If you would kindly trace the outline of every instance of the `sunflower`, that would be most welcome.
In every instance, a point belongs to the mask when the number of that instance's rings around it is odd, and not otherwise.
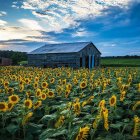
[[[50,81],[51,85],[52,84],[55,82],[55,78],[51,78]]]
[[[62,84],[65,85],[67,81],[65,78],[63,81],[62,79]]]
[[[24,101],[25,108],[26,107],[29,109],[33,108],[32,107],[32,100],[28,99]]]
[[[79,115],[81,111],[80,106],[80,102],[77,102],[73,104],[73,108],[76,115]]]
[[[59,77],[61,76],[61,73],[57,73],[56,76]]]
[[[58,120],[55,124],[55,128],[57,128],[61,127],[64,123],[65,116],[64,118],[63,114],[62,116],[60,116]]]
[[[79,84],[78,83],[78,81],[76,77],[74,77],[73,80],[72,80],[75,85]]]
[[[15,105],[11,102],[10,102],[6,105],[8,106],[8,110],[11,111],[14,106]]]
[[[102,118],[100,114],[100,112],[96,117],[93,123],[93,128],[96,129],[97,129],[99,123]]]
[[[42,101],[37,101],[34,105],[34,109],[35,109],[39,108],[42,104]]]
[[[138,92],[140,92],[140,82],[138,85]]]
[[[71,73],[69,71],[67,74],[68,79],[69,78],[71,77]]]
[[[88,104],[90,104],[94,98],[94,96],[90,96],[87,101]]]
[[[26,96],[29,97],[31,96],[31,91],[30,90],[26,92]]]
[[[138,116],[134,116],[134,125],[133,136],[137,136],[139,131],[140,123],[140,118]]]
[[[105,100],[101,100],[99,104],[99,107],[102,108],[105,106]]]
[[[29,78],[25,78],[25,82],[26,84],[30,84],[30,79]]]
[[[104,120],[104,127],[108,132],[109,127],[108,120],[108,110],[109,109],[106,108],[102,109],[102,112]]]
[[[36,91],[36,97],[40,97],[42,93],[41,91],[42,90],[38,88]]]
[[[19,86],[24,84],[24,82],[25,81],[21,80],[20,79]]]
[[[19,86],[19,92],[22,92],[24,89],[24,84],[23,84]]]
[[[81,106],[84,107],[86,104],[87,106],[87,101],[83,101]]]
[[[84,81],[80,83],[80,88],[82,89],[86,88],[87,84],[87,83],[88,82]]]
[[[57,86],[56,91],[58,94],[59,95],[63,92],[63,88],[61,86]]]
[[[116,104],[116,99],[117,99],[115,95],[114,95],[110,98],[109,99],[110,106],[115,106]]]
[[[23,119],[22,122],[23,127],[29,120],[33,115],[33,112],[29,112]]]
[[[38,88],[38,82],[35,82],[33,85],[34,89]]]
[[[43,100],[45,100],[47,97],[45,93],[42,93],[41,98]]]
[[[9,96],[9,102],[13,103],[14,104],[18,103],[20,99],[18,95],[13,95]]]
[[[12,94],[14,92],[14,88],[11,88],[11,87],[7,89],[7,93]]]
[[[140,107],[140,101],[137,101],[133,107],[132,109],[134,112],[139,105]]]
[[[8,107],[6,102],[0,102],[0,111],[4,112],[7,111]]]
[[[9,84],[9,82],[8,81],[4,81],[4,88],[7,88]]]
[[[66,89],[65,94],[65,98],[69,98],[68,97],[71,91],[68,89]]]
[[[89,136],[88,135],[90,128],[89,126],[86,126],[82,128],[80,126],[80,129],[77,136],[76,135],[76,140],[87,140],[85,139]]]
[[[126,92],[124,91],[122,91],[120,97],[120,101],[123,101],[125,98]]]
[[[48,83],[46,82],[42,82],[42,88],[47,88],[48,87]]]
[[[53,98],[55,96],[53,91],[49,91],[48,93],[48,97],[51,98]]]
[[[66,89],[69,90],[73,89],[72,88],[72,85],[70,83],[66,85]]]
[[[67,105],[67,109],[71,109],[72,105],[72,102],[68,102]]]
[[[39,77],[35,77],[35,82],[39,82]]]
[[[60,85],[62,84],[62,80],[60,78],[58,81],[59,86]]]

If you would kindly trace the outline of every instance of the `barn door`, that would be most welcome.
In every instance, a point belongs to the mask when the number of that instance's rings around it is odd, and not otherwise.
[[[95,65],[95,59],[93,58],[95,58],[93,54],[92,57],[92,69]]]
[[[80,67],[82,67],[82,57],[80,57]]]
[[[85,59],[85,67],[88,68],[89,68],[89,56],[86,56]]]

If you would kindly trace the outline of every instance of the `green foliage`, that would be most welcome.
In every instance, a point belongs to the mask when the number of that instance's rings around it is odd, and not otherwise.
[[[136,66],[140,67],[140,58],[115,58],[111,57],[113,58],[102,58],[101,61],[101,66],[107,66],[105,67],[109,66],[112,67],[110,66],[115,67],[123,67],[127,66],[128,67],[133,67],[131,66],[136,67]]]
[[[17,65],[19,62],[23,61],[27,61],[27,53],[26,52],[22,52],[10,51],[4,51],[0,50],[0,57],[3,57],[12,59],[12,61],[13,65]]]

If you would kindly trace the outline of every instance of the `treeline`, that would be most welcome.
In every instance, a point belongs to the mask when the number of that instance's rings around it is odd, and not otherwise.
[[[124,56],[105,56],[101,58],[105,59],[104,58],[106,59],[111,58],[119,58],[117,59],[122,58],[120,59],[124,58],[128,58],[132,59],[130,58],[134,59],[135,58],[140,59],[140,56],[136,55],[128,55]]]
[[[28,53],[24,52],[10,51],[0,50],[0,57],[3,57],[12,59],[12,61],[13,65],[17,65],[19,62],[23,61],[27,61],[27,54]]]

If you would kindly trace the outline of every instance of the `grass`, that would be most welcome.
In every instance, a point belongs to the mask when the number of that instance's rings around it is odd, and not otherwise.
[[[140,58],[102,58],[101,61],[101,65],[104,66],[131,66],[134,67],[132,66],[136,67],[134,66],[140,67]]]

